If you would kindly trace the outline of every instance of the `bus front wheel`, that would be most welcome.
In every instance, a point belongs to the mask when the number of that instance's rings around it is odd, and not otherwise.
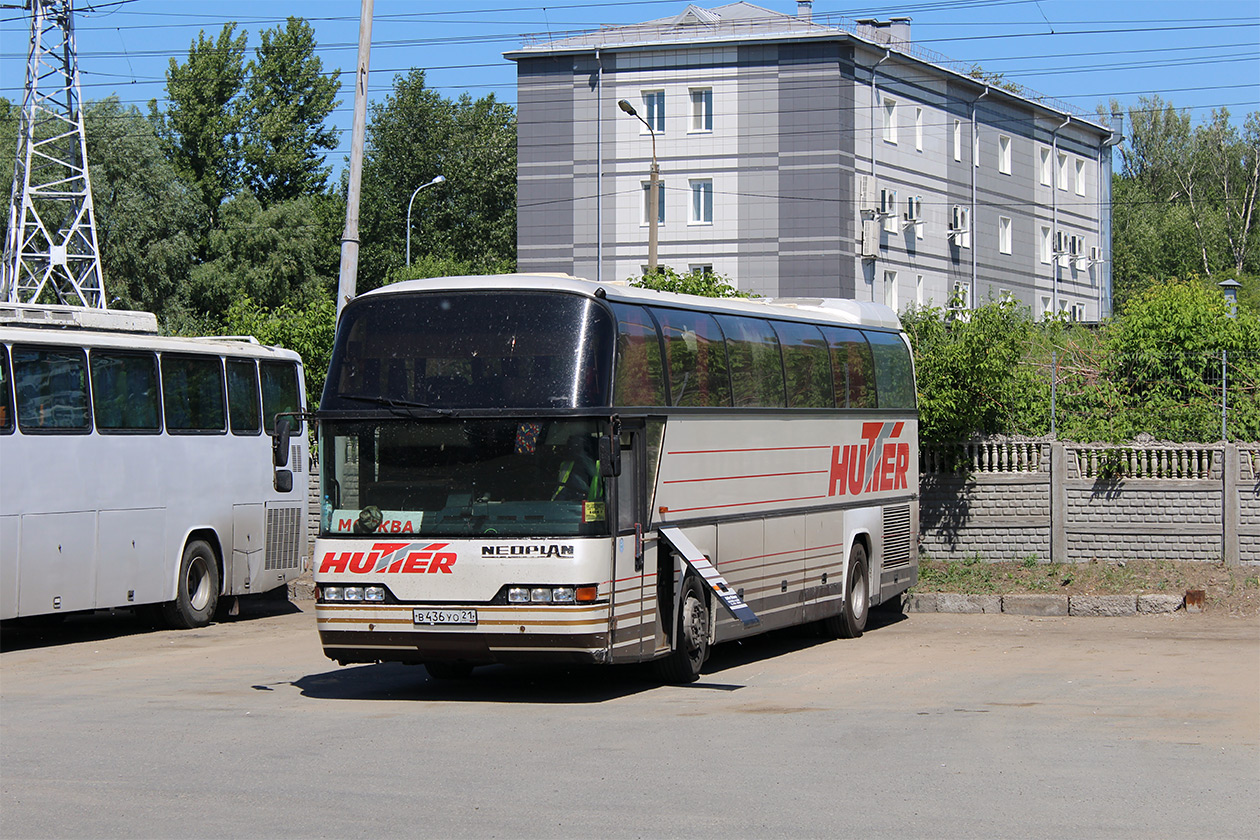
[[[696,681],[709,654],[710,614],[702,590],[695,576],[689,576],[684,583],[679,609],[674,650],[667,656],[656,663],[657,674],[668,682],[682,684]]]
[[[860,543],[855,543],[851,550],[844,599],[841,611],[837,614],[823,619],[823,628],[826,634],[834,638],[856,638],[861,636],[866,626],[870,600],[868,562],[865,547]]]
[[[193,540],[186,546],[181,561],[175,600],[164,605],[163,610],[166,621],[173,627],[180,629],[190,629],[208,625],[215,611],[219,597],[220,581],[217,563],[213,549],[204,540]]]

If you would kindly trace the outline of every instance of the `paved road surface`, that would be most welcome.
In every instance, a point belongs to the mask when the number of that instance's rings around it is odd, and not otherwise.
[[[322,657],[310,612],[283,605],[266,614],[194,631],[140,632],[130,620],[73,622],[47,642],[22,629],[5,628],[0,659],[0,834],[4,837],[934,837],[1249,837],[1260,823],[1260,622],[1207,615],[1113,619],[1036,619],[999,615],[916,615],[875,628],[858,641],[821,642],[796,632],[718,650],[702,682],[690,687],[656,687],[635,670],[583,669],[536,672],[488,667],[467,683],[433,683],[421,669],[394,665],[339,667]]]

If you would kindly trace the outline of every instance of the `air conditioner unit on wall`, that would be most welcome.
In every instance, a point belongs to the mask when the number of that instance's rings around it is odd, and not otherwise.
[[[874,219],[862,220],[861,256],[864,260],[878,257],[881,243],[881,226],[879,221]]]
[[[969,209],[960,205],[954,205],[951,212],[950,223],[949,236],[957,240],[962,240],[969,232],[969,226],[970,218]]]
[[[1089,250],[1089,260],[1090,264],[1097,264],[1102,262],[1100,250],[1099,246],[1091,246]]]
[[[1053,251],[1057,254],[1064,254],[1067,250],[1067,236],[1063,230],[1055,231],[1053,245]]]
[[[881,216],[888,216],[895,215],[896,211],[897,194],[896,190],[888,189],[880,189],[880,197],[879,212]]]
[[[922,222],[922,204],[923,200],[922,196],[911,196],[907,202],[907,211],[905,215],[906,221],[912,223],[918,223]]]
[[[1076,257],[1080,256],[1082,252],[1083,242],[1083,237],[1076,235],[1069,236],[1068,247],[1068,251],[1071,256]]]
[[[874,212],[877,210],[876,199],[876,188],[877,186],[875,177],[871,175],[861,175],[859,181],[859,210],[863,212]]]

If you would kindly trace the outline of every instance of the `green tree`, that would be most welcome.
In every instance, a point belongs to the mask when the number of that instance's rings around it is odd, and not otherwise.
[[[336,310],[333,295],[319,292],[301,306],[294,306],[286,303],[274,308],[264,308],[248,296],[238,297],[230,303],[223,319],[221,334],[232,335],[251,335],[264,344],[281,346],[299,353],[303,360],[308,401],[312,407],[317,407],[320,400],[333,345]]]
[[[718,298],[742,297],[747,298],[755,295],[736,289],[727,276],[712,272],[696,272],[680,273],[668,266],[658,266],[658,271],[654,274],[646,274],[640,277],[627,278],[630,285],[661,291]]]
[[[255,59],[249,63],[244,114],[244,157],[245,181],[264,206],[324,191],[329,171],[321,151],[336,148],[338,133],[324,124],[329,114],[338,106],[338,70],[326,74],[316,54],[313,27],[299,18],[289,17],[284,27],[263,31]]]
[[[154,100],[149,103],[150,114],[176,171],[196,188],[212,220],[216,218],[220,205],[240,187],[242,163],[240,141],[242,118],[239,97],[245,77],[244,56],[247,34],[234,35],[236,23],[226,23],[216,40],[207,39],[203,30],[190,48],[187,61],[181,65],[172,57],[166,76],[167,109],[160,112]]]

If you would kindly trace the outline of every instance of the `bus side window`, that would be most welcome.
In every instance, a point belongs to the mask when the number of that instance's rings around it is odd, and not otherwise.
[[[90,431],[87,366],[85,352],[78,348],[37,348],[18,345],[13,347],[13,376],[18,422],[23,432],[70,432],[85,433]]]
[[[164,354],[161,360],[163,401],[167,430],[174,433],[223,433],[226,429],[226,417],[221,360],[216,356],[180,356]]]
[[[0,434],[8,434],[13,432],[15,428],[13,411],[12,382],[9,372],[8,353],[8,348],[0,344]]]
[[[665,342],[672,406],[731,406],[730,386],[724,340],[714,318],[706,313],[653,307],[652,311],[660,325]]]
[[[156,355],[152,353],[92,349],[90,358],[94,416],[98,430],[105,432],[124,431],[158,433],[161,427],[159,417]]]
[[[832,355],[833,378],[836,403],[837,408],[873,408],[877,407],[873,362],[870,346],[862,333],[856,329],[823,327],[822,330],[827,339]]]
[[[912,361],[909,349],[899,334],[870,331],[866,332],[873,354],[879,408],[915,409],[915,393]]]
[[[779,337],[782,349],[786,379],[788,406],[794,408],[834,408],[835,404],[831,370],[826,341],[818,327],[809,324],[775,321],[771,322]]]
[[[615,376],[613,405],[621,406],[657,406],[666,405],[659,335],[647,312],[641,306],[622,304],[611,304],[618,323],[618,332],[616,341]]]
[[[226,366],[229,418],[229,425],[233,435],[257,435],[261,430],[258,371],[254,361],[247,359],[227,359]]]
[[[785,407],[785,392],[783,367],[778,338],[768,322],[758,318],[723,315],[716,317],[724,333],[731,373],[733,404],[738,407]]]
[[[262,401],[264,424],[268,434],[273,434],[276,414],[284,412],[297,412],[301,410],[297,366],[291,362],[275,362],[266,361],[258,363],[262,389]],[[299,418],[290,418],[292,433],[297,435],[302,429],[302,424]]]

